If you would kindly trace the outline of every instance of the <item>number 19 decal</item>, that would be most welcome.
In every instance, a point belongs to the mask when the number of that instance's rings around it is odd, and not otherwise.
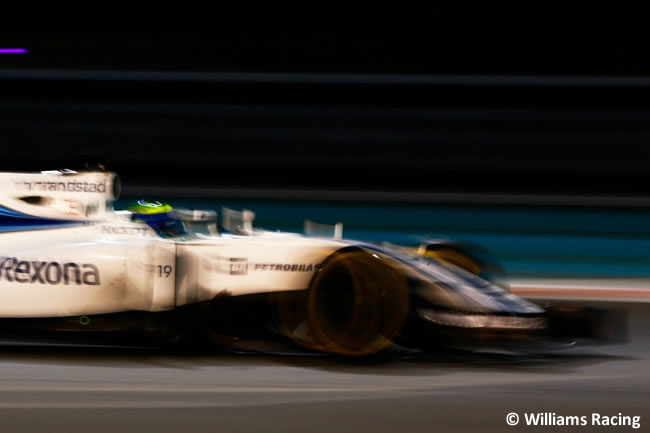
[[[171,274],[173,270],[172,266],[168,265],[158,265],[157,267],[159,275],[159,277],[163,277],[168,278]]]

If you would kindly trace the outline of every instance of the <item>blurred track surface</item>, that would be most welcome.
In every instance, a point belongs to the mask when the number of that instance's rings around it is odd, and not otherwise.
[[[513,356],[501,354],[452,354],[352,362],[317,356],[175,354],[145,351],[33,348],[4,348],[0,363],[0,431],[101,432],[130,431],[146,432],[267,431],[298,432],[310,431],[371,432],[416,431],[484,431],[525,430],[526,426],[511,429],[504,421],[508,412],[554,412],[560,415],[618,414],[642,416],[640,432],[650,430],[649,393],[650,327],[649,306],[631,305],[631,343],[627,345],[576,348],[534,356]],[[559,427],[545,427],[543,431],[570,431]],[[610,431],[605,426],[597,431]]]

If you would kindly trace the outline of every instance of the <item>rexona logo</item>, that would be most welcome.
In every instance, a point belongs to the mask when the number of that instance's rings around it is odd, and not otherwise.
[[[0,257],[0,280],[5,280],[10,282],[47,284],[56,285],[60,284],[93,285],[100,285],[100,275],[97,266],[93,264],[80,264],[72,262],[65,263],[21,260],[14,257]]]
[[[20,181],[15,183],[16,185],[25,189],[39,191],[77,192],[104,193],[106,192],[106,181],[101,182],[73,181],[69,181],[65,182],[61,181],[57,182],[51,181]]]

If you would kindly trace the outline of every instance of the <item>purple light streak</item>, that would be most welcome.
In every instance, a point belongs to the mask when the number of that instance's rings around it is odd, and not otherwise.
[[[24,48],[0,48],[0,54],[25,54],[29,51],[28,50]]]

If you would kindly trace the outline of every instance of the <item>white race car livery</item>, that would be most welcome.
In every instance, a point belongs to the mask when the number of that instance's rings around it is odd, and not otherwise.
[[[239,338],[224,338],[240,331],[272,333],[307,349],[353,356],[372,354],[399,340],[400,344],[424,348],[431,341],[455,340],[454,332],[486,327],[498,333],[536,332],[545,328],[543,310],[516,297],[491,279],[486,264],[451,243],[430,242],[414,248],[380,246],[342,239],[342,223],[328,226],[307,221],[305,226],[310,236],[253,229],[254,212],[223,209],[220,226],[214,210],[174,209],[166,203],[140,200],[124,211],[115,211],[112,206],[120,191],[119,176],[102,170],[79,171],[62,170],[37,173],[0,173],[0,321],[17,319],[56,330],[106,331],[124,328],[108,322],[111,315],[145,313],[146,320],[155,319],[156,327],[147,322],[143,329],[160,329],[158,317],[164,318],[164,329],[205,329],[221,343],[230,344]],[[66,319],[63,325],[43,319]],[[315,236],[331,229],[331,236]]]

